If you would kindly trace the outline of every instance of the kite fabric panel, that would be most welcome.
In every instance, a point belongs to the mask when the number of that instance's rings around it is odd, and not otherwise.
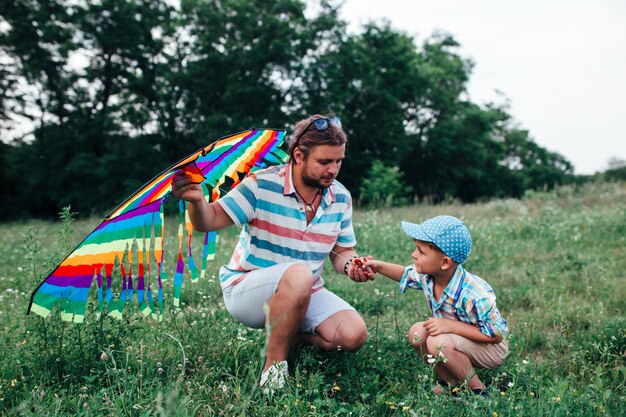
[[[110,213],[100,225],[80,243],[32,293],[28,310],[46,318],[57,305],[64,321],[83,322],[89,294],[95,277],[97,283],[98,315],[106,308],[109,314],[119,319],[135,296],[137,308],[143,315],[161,319],[163,314],[163,282],[167,280],[163,265],[164,216],[163,206],[171,191],[172,178],[177,171],[182,170],[192,175],[194,181],[203,185],[207,200],[214,201],[237,184],[248,174],[260,168],[283,163],[288,155],[281,149],[285,134],[285,130],[267,129],[253,129],[222,138],[192,154],[165,170],[143,186]],[[194,281],[205,276],[206,263],[214,257],[217,232],[210,232],[205,235],[200,273],[191,252],[192,226],[189,221],[185,203],[179,201],[180,225],[178,231],[179,244],[177,264],[173,281],[174,305],[179,305],[185,265],[184,258],[183,230],[187,232],[187,266]],[[149,267],[156,264],[155,279]],[[138,263],[133,268],[133,259]]]

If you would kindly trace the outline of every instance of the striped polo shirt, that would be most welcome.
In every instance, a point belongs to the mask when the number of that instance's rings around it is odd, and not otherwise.
[[[496,296],[490,285],[481,278],[468,272],[460,264],[444,291],[440,300],[436,300],[433,291],[434,279],[429,275],[416,273],[414,264],[406,267],[400,282],[400,290],[403,294],[407,288],[423,290],[430,309],[434,317],[446,318],[476,325],[482,333],[490,337],[498,335],[504,338],[508,334],[507,322],[502,317],[496,305]]]
[[[223,266],[220,271],[220,280],[222,288],[235,285],[245,279],[249,271],[282,263],[299,262],[309,266],[315,279],[313,287],[314,291],[323,287],[322,273],[324,262],[335,245],[343,247],[354,247],[356,243],[352,222],[352,199],[346,188],[336,180],[327,188],[322,191],[321,203],[312,221],[308,225],[303,203],[297,198],[292,176],[292,164],[285,164],[258,171],[244,179],[239,185],[217,201],[237,226],[243,227],[238,242],[228,265]]]

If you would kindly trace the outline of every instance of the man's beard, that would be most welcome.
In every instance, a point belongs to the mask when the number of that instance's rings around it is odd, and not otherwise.
[[[332,183],[332,179],[327,185],[323,183],[319,180],[312,177],[308,175],[303,171],[302,174],[302,180],[304,183],[306,185],[313,188],[318,188],[323,189],[328,188]]]

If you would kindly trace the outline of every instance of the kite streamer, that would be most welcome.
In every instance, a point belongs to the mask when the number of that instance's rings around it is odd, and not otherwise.
[[[164,203],[171,193],[172,178],[177,171],[182,170],[192,175],[194,182],[203,184],[207,199],[215,202],[224,192],[224,186],[234,187],[248,174],[255,170],[284,162],[287,155],[281,148],[285,134],[284,130],[264,129],[253,129],[223,138],[192,154],[165,170],[143,186],[110,213],[101,224],[74,249],[32,293],[28,310],[46,318],[57,305],[63,320],[79,323],[84,320],[89,294],[95,277],[97,287],[98,313],[104,312],[105,306],[111,316],[121,318],[126,308],[135,297],[137,308],[143,315],[161,319],[163,314],[163,281],[167,281],[163,269]],[[184,257],[193,282],[205,276],[207,262],[214,258],[217,232],[210,232],[205,235],[201,271],[197,269],[191,250],[192,228],[184,202],[180,201],[179,249],[176,269],[173,281],[174,305],[179,305],[185,267]],[[114,282],[114,271],[119,271],[122,286]],[[153,260],[156,265],[156,279],[152,275],[150,265]],[[133,276],[133,258],[137,261],[137,277]],[[183,231],[187,231],[186,252],[183,243]],[[156,284],[156,299],[153,292]]]

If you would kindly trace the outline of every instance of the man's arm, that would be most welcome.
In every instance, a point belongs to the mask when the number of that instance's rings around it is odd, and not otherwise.
[[[201,203],[189,203],[189,216],[192,223],[197,231],[205,232],[223,229],[234,224],[233,220],[228,215],[221,205],[215,202],[209,204],[203,199]]]
[[[198,231],[205,232],[223,229],[235,223],[222,207],[217,202],[207,203],[204,197],[204,192],[201,185],[193,182],[191,176],[179,170],[174,176],[172,183],[172,194],[180,199],[188,202],[190,220],[194,227]]]
[[[338,273],[343,274],[347,272],[347,275],[354,281],[359,282],[363,282],[374,279],[375,273],[362,268],[356,267],[350,260],[358,256],[354,248],[348,248],[335,245],[329,255],[329,257],[334,268]]]

